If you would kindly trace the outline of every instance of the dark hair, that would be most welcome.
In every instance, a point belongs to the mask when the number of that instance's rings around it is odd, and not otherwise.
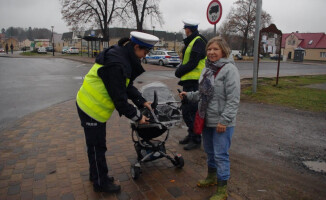
[[[131,38],[124,37],[126,38],[122,38],[118,41],[118,45],[120,46],[124,46],[128,44],[128,43],[133,47],[137,44],[133,42],[129,39]],[[146,49],[148,50],[152,48],[150,48],[145,46],[139,45],[139,48],[142,49]]]
[[[124,43],[130,42],[130,38],[124,37],[126,38],[121,38],[118,42],[119,47],[120,46],[124,46],[126,44]]]

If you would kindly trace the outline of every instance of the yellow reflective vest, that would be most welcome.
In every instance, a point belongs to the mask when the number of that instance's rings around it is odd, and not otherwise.
[[[111,116],[115,108],[114,104],[111,98],[108,93],[106,88],[102,80],[98,75],[98,71],[103,65],[95,63],[85,77],[82,85],[77,94],[76,100],[79,107],[82,110],[88,115],[94,119],[98,121],[103,123],[107,121]],[[126,86],[128,86],[130,79],[126,79]]]
[[[200,77],[201,72],[205,66],[205,61],[207,58],[206,56],[204,59],[200,60],[196,68],[182,76],[181,79],[181,81],[190,80],[198,80]],[[191,41],[186,49],[183,60],[182,64],[184,65],[188,63],[190,58],[191,51],[194,44],[197,39],[203,39],[199,36],[197,36]]]

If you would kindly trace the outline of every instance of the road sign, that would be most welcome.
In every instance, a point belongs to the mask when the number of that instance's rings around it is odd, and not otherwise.
[[[210,2],[207,9],[207,18],[210,24],[217,24],[221,18],[222,14],[222,8],[221,4],[218,0],[214,0]]]

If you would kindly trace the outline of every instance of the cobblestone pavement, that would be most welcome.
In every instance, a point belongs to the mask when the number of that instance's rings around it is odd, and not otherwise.
[[[202,162],[205,158],[205,154],[202,148],[188,152],[183,150],[182,146],[178,144],[178,140],[184,137],[187,131],[180,126],[170,130],[170,137],[166,144],[166,149],[183,154],[185,161],[184,169],[176,169],[171,162],[164,158],[149,162],[142,165],[142,173],[139,179],[135,181],[130,176],[130,165],[136,161],[136,154],[131,137],[131,131],[128,119],[119,117],[116,111],[107,124],[107,144],[108,150],[106,155],[110,174],[122,185],[121,193],[115,194],[95,193],[89,180],[88,163],[84,134],[76,111],[75,100],[71,100],[28,115],[18,120],[5,129],[0,131],[0,200],[11,199],[35,199],[39,200],[48,199],[105,199],[112,200],[116,199],[123,200],[133,199],[146,200],[153,200],[160,199],[164,200],[177,199],[181,200],[189,199],[198,200],[207,199],[214,192],[215,187],[202,189],[196,187],[197,180],[203,178],[206,174],[206,164]],[[147,70],[175,70],[172,68],[164,68],[157,66],[144,65]],[[164,80],[169,87],[176,88],[176,79]],[[82,62],[93,62],[93,58],[83,58]],[[232,193],[229,199],[242,199]],[[136,86],[142,86],[140,81]]]

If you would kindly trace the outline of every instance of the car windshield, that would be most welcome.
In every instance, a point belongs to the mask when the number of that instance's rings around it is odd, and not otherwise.
[[[173,56],[177,56],[179,55],[175,52],[167,52],[168,55]]]

